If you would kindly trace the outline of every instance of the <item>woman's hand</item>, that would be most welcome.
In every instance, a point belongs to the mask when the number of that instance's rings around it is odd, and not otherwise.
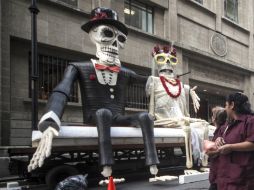
[[[231,144],[226,144],[224,145],[219,147],[218,152],[219,150],[220,154],[225,154],[223,155],[228,154],[232,152],[232,148]]]
[[[224,145],[225,143],[224,139],[222,137],[218,137],[215,141],[215,144],[218,148]]]
[[[217,157],[220,153],[219,150],[209,150],[205,153],[210,157],[213,158]]]

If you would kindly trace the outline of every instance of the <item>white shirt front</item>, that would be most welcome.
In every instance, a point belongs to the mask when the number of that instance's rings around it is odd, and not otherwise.
[[[117,82],[118,73],[109,71],[107,70],[99,70],[95,69],[95,71],[96,73],[97,79],[99,83],[104,85],[115,86]],[[97,62],[99,61],[92,59],[90,60],[92,61],[94,68],[96,63],[100,64],[102,64]]]

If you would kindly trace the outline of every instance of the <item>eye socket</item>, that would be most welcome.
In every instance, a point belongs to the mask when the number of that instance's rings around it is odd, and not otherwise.
[[[118,38],[119,42],[124,43],[126,41],[126,37],[122,36],[124,35],[119,35]]]
[[[165,61],[165,57],[163,56],[158,56],[156,59],[157,62],[164,62]]]
[[[110,38],[114,36],[114,35],[113,31],[109,30],[110,29],[106,29],[102,31],[104,32],[103,33],[105,37],[109,37]]]
[[[170,61],[172,65],[176,65],[178,63],[178,59],[176,57],[172,56],[171,58],[170,56]]]
[[[170,60],[170,62],[175,63],[177,62],[177,58],[173,57],[171,57]]]

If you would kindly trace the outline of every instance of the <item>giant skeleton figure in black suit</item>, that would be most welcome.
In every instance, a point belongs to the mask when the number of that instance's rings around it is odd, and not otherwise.
[[[42,166],[44,159],[50,155],[52,142],[53,137],[58,135],[61,123],[60,120],[63,114],[65,106],[70,95],[73,84],[77,79],[80,85],[83,108],[83,114],[84,122],[88,124],[95,124],[97,127],[100,158],[100,163],[103,167],[102,175],[106,177],[110,176],[112,172],[111,166],[114,164],[110,134],[110,128],[112,125],[131,126],[140,126],[142,130],[143,138],[145,146],[146,165],[150,166],[150,173],[156,175],[158,170],[156,165],[159,163],[154,141],[153,124],[153,119],[146,113],[141,113],[125,116],[124,111],[126,88],[133,83],[141,83],[145,84],[147,78],[143,77],[128,69],[122,67],[118,56],[119,48],[123,48],[126,40],[128,32],[125,25],[118,21],[117,14],[115,11],[105,8],[97,8],[91,11],[91,20],[82,26],[82,29],[88,33],[92,41],[97,46],[97,51],[96,56],[100,59],[83,62],[70,63],[66,69],[63,79],[56,87],[53,91],[47,104],[47,111],[42,117],[39,123],[38,128],[43,134],[39,145],[28,167],[29,171]]]

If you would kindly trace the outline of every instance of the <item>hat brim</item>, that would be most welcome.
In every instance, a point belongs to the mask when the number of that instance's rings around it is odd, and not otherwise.
[[[119,21],[112,19],[99,19],[97,20],[89,21],[81,26],[81,27],[85,32],[89,33],[89,32],[93,26],[101,24],[107,24],[112,25],[114,26],[126,35],[128,35],[128,30],[126,26],[122,23]]]

